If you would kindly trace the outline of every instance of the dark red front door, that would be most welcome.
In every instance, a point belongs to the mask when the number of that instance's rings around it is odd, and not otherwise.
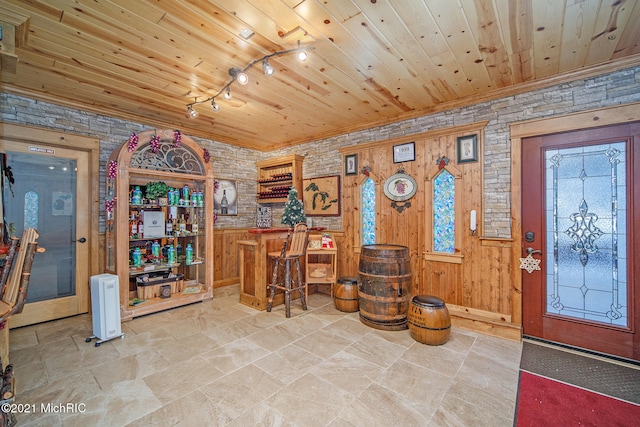
[[[523,332],[527,335],[626,358],[640,360],[640,288],[640,261],[636,261],[634,248],[640,248],[640,123],[635,123],[524,139],[522,146],[522,196],[523,226],[522,230]]]

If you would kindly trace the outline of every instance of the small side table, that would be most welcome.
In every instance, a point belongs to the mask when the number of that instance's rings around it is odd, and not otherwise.
[[[336,282],[337,276],[337,248],[319,248],[317,249],[307,248],[306,253],[306,259],[305,276],[307,284],[317,284],[330,285],[331,296],[333,299],[333,286]]]

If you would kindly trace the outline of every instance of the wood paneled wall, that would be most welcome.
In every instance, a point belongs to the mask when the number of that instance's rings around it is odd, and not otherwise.
[[[240,270],[239,261],[239,247],[237,243],[240,240],[254,240],[253,236],[248,232],[248,229],[214,229],[214,288],[232,284],[239,283]]]
[[[413,278],[412,295],[425,294],[438,296],[446,302],[455,324],[515,339],[520,339],[520,325],[512,323],[511,255],[512,239],[483,238],[483,166],[482,151],[484,122],[450,128],[391,140],[369,143],[341,149],[342,155],[357,154],[359,174],[345,176],[343,186],[343,235],[337,240],[340,253],[339,275],[357,276],[360,247],[360,184],[366,177],[362,171],[363,167],[370,167],[369,175],[377,185],[376,226],[377,243],[404,245],[409,249]],[[459,200],[456,200],[456,233],[460,233],[456,241],[455,254],[443,255],[432,252],[428,229],[432,211],[431,194],[427,181],[442,156],[449,158],[449,164],[460,172],[461,177],[456,180],[456,186],[460,186]],[[411,206],[400,212],[391,206],[391,201],[384,195],[383,186],[386,179],[397,172],[400,167],[418,183],[417,194],[410,200]],[[477,134],[478,162],[457,163],[457,137]],[[393,164],[393,145],[415,142],[415,161]],[[478,235],[472,235],[469,226],[471,210],[477,210]]]

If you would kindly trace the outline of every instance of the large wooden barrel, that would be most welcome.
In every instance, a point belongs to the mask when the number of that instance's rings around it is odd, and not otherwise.
[[[407,329],[407,315],[412,279],[410,258],[408,248],[404,246],[387,244],[363,245],[360,256],[358,281],[359,285],[358,291],[360,314],[360,319],[363,324],[377,329],[388,330],[400,330]]]
[[[419,295],[412,298],[408,314],[408,324],[411,336],[417,341],[429,345],[440,345],[445,343],[449,338],[451,326],[450,316],[447,308],[443,300],[434,296],[426,295]]]
[[[356,277],[340,277],[334,287],[334,301],[336,309],[345,312],[356,312],[359,310],[358,299],[358,286]]]

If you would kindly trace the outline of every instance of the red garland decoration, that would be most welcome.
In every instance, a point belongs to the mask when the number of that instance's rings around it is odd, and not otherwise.
[[[181,131],[177,130],[174,130],[174,145],[175,147],[179,147],[181,145],[182,139],[182,135]]]
[[[128,141],[128,150],[129,152],[133,152],[136,148],[138,144],[139,139],[137,135],[138,134],[133,133],[132,132]]]
[[[108,178],[111,179],[115,179],[117,175],[117,161],[113,160],[109,162],[108,169]]]
[[[152,151],[153,153],[157,153],[160,145],[160,137],[156,135],[153,135],[150,140],[151,148],[152,146]]]
[[[205,162],[208,163],[210,160],[210,151],[209,153],[208,149],[204,149],[203,152],[203,157]]]

